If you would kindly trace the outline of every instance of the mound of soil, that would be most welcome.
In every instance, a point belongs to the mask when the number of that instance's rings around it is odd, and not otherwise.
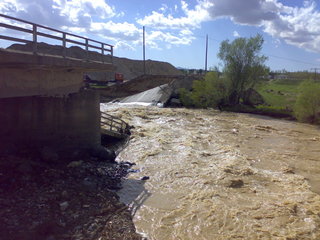
[[[116,68],[116,72],[122,73],[125,80],[130,80],[144,74],[144,65],[142,60],[136,60],[124,58],[113,56],[112,61],[109,54],[104,57],[105,62],[112,62]],[[183,73],[179,70],[169,63],[165,62],[150,60],[146,60],[145,66],[146,68],[146,74],[153,75],[183,75]],[[38,52],[44,54],[62,56],[63,47],[58,45],[52,45],[44,43],[38,43],[37,48],[38,48]],[[83,49],[77,46],[72,46],[66,49],[66,56],[79,59],[86,59],[88,53]],[[101,81],[105,81],[114,80],[114,72],[91,72],[87,74],[93,80]],[[32,44],[15,44],[11,45],[8,49],[21,51],[32,52],[33,48]],[[89,51],[88,58],[91,60],[102,61],[102,55],[97,52],[93,51]]]

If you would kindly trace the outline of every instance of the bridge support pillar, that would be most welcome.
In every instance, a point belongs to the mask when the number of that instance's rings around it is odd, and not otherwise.
[[[96,148],[101,145],[100,132],[100,119],[99,96],[95,91],[86,90],[71,94],[65,97],[44,97],[36,96],[24,97],[0,98],[0,149],[5,150],[5,148],[12,149],[12,147],[19,150],[26,149],[41,149],[47,147],[53,148],[55,151],[66,150],[88,150]]]

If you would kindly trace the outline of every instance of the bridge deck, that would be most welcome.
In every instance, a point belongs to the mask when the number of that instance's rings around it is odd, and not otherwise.
[[[80,59],[59,56],[39,53],[35,55],[31,52],[27,52],[14,50],[4,49],[0,49],[0,68],[8,68],[31,69],[67,69],[74,70],[72,69],[82,70],[87,72],[94,71],[94,72],[101,71],[114,71],[115,69],[114,65],[111,63],[104,62],[106,63],[92,61],[88,61]]]

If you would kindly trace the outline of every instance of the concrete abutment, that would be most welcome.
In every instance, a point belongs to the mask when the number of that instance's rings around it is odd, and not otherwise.
[[[4,98],[0,99],[0,136],[1,148],[7,146],[14,147],[20,150],[33,148],[40,149],[49,146],[57,151],[74,149],[89,150],[99,147],[101,143],[100,128],[100,118],[99,95],[96,91],[85,90],[62,97],[48,97],[34,96],[26,97]]]

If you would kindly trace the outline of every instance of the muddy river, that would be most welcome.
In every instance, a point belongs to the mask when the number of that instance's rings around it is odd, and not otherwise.
[[[130,161],[136,163],[128,179],[122,183],[124,188],[118,192],[121,200],[130,206],[137,230],[151,240],[188,239],[224,240],[229,239],[297,239],[320,239],[320,129],[316,126],[246,114],[228,113],[211,110],[162,109],[154,107],[139,107],[135,106],[121,107],[114,105],[108,107],[108,112],[122,118],[134,126],[130,141],[124,150],[118,156],[118,161]],[[145,176],[151,177],[145,181],[139,180]],[[106,111],[106,106],[102,104],[101,109]]]

